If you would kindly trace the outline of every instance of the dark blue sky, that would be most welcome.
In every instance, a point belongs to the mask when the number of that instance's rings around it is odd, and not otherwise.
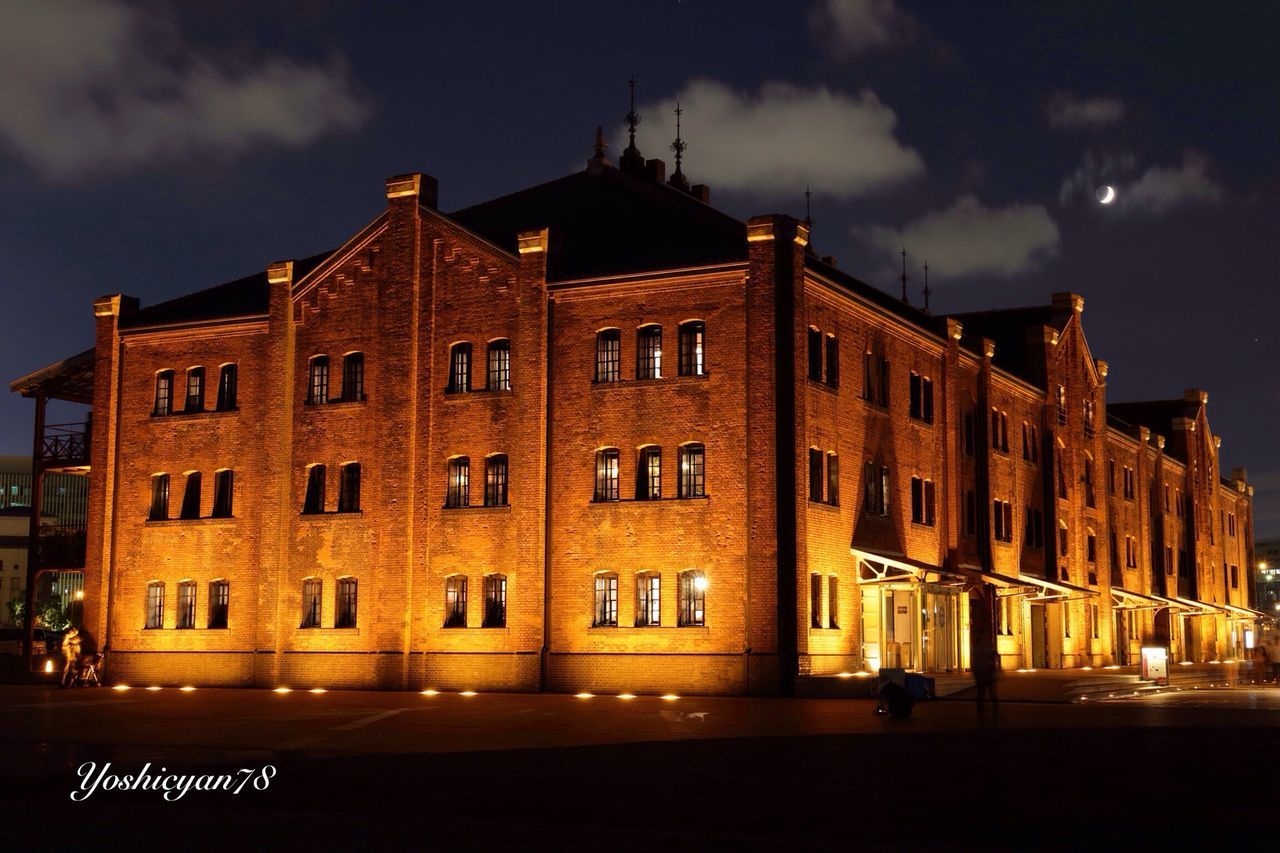
[[[687,104],[685,173],[712,186],[712,202],[738,216],[777,211],[803,215],[805,183],[814,189],[814,246],[853,273],[894,292],[889,247],[906,241],[913,265],[929,260],[936,312],[1038,303],[1059,289],[1086,296],[1085,326],[1095,355],[1112,363],[1108,394],[1112,401],[1180,396],[1185,387],[1206,388],[1225,467],[1247,465],[1258,490],[1258,534],[1280,535],[1280,399],[1276,244],[1280,241],[1280,60],[1274,47],[1280,4],[931,2],[848,0],[817,3],[665,2],[382,4],[367,3],[27,4],[0,2],[0,156],[0,365],[9,380],[91,345],[93,296],[122,291],[150,303],[336,246],[381,210],[383,177],[415,169],[437,176],[446,211],[580,169],[597,124],[604,125],[616,160],[630,74],[639,78],[642,152],[670,161],[670,105],[678,97]],[[0,453],[29,453],[31,403],[6,394],[0,397]],[[1116,205],[1101,207],[1091,193],[1103,181],[1121,191]]]

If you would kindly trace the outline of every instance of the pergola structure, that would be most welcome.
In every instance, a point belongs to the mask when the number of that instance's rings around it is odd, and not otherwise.
[[[52,399],[91,406],[93,400],[95,351],[90,349],[11,382],[11,391],[35,400],[32,459],[31,517],[29,523],[24,627],[25,632],[24,657],[26,667],[30,669],[33,662],[36,594],[39,576],[46,571],[70,567],[44,565],[40,544],[40,526],[44,475],[55,471],[88,474],[91,430],[88,424],[46,424],[47,403]]]

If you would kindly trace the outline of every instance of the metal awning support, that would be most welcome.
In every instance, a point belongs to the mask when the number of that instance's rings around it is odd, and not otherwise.
[[[1229,604],[1220,605],[1228,612],[1229,618],[1234,620],[1251,621],[1255,620],[1259,618],[1264,618],[1266,614],[1249,608],[1244,608]]]
[[[1080,600],[1099,596],[1098,592],[1062,581],[1056,581],[1033,576],[1020,574],[1017,579],[1023,583],[1031,585],[1039,589],[1036,593],[1029,597],[1029,601],[1059,601]]]
[[[1205,616],[1216,615],[1220,608],[1214,605],[1203,602],[1175,597],[1175,600],[1183,605],[1189,612],[1184,615],[1191,616]]]
[[[859,562],[858,584],[895,583],[913,583],[964,584],[966,576],[899,555],[891,555],[851,548],[851,553]]]
[[[1154,598],[1144,594],[1134,592],[1118,587],[1111,587],[1111,592],[1113,608],[1129,610],[1158,609],[1167,606]]]

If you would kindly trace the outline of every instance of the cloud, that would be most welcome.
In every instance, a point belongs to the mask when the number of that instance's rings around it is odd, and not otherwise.
[[[118,0],[45,0],[39,3],[0,0],[0,111],[0,144],[48,178],[65,179],[89,172],[126,169],[159,160],[235,154],[260,143],[297,148],[332,130],[355,127],[365,119],[368,110],[354,97],[341,64],[309,65],[278,57],[254,63],[221,63],[192,49],[173,28]]]
[[[1045,208],[1039,205],[1015,204],[1000,208],[985,208],[974,195],[963,195],[948,209],[929,213],[899,229],[878,225],[853,227],[852,233],[859,240],[890,255],[896,254],[904,245],[916,259],[929,263],[931,274],[940,279],[954,279],[982,275],[1007,277],[1031,271],[1058,253],[1060,230]]]
[[[1080,199],[1091,201],[1097,187],[1108,184],[1116,187],[1117,195],[1114,210],[1131,215],[1158,216],[1183,205],[1198,203],[1214,203],[1226,197],[1226,191],[1208,174],[1211,163],[1205,155],[1189,150],[1184,152],[1181,164],[1174,166],[1150,166],[1140,173],[1137,159],[1131,154],[1100,154],[1087,152],[1081,165],[1064,181],[1059,194],[1059,201],[1065,205]]]
[[[1051,96],[1046,105],[1046,111],[1049,127],[1056,129],[1076,129],[1101,127],[1119,122],[1123,119],[1125,112],[1125,102],[1117,97],[1098,97],[1080,98],[1070,93],[1062,92]]]
[[[811,10],[808,17],[810,29],[815,40],[834,57],[842,60],[870,50],[886,48],[902,44],[909,38],[915,27],[915,21],[896,7],[895,0],[820,0]]]
[[[783,83],[766,83],[757,94],[739,93],[713,80],[692,81],[677,97],[642,107],[640,149],[670,161],[668,146],[675,136],[674,108],[678,99],[683,108],[682,137],[688,144],[684,168],[691,181],[708,183],[714,189],[799,198],[808,184],[818,194],[839,198],[860,196],[923,174],[926,169],[919,153],[896,140],[897,115],[868,89],[854,96],[822,87],[803,88]],[[615,138],[626,138],[621,130]]]

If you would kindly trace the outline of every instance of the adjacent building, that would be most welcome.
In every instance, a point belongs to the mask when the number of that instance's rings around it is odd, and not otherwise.
[[[799,676],[895,666],[936,672],[967,668],[971,631],[991,632],[1006,667],[1062,667],[1131,662],[1142,644],[1171,645],[1175,659],[1206,660],[1240,655],[1253,581],[1251,488],[1242,469],[1223,476],[1202,390],[1165,402],[1113,404],[1106,397],[1108,369],[1085,341],[1082,296],[1063,292],[1032,308],[939,317],[867,285],[811,252],[806,225],[781,214],[739,221],[709,206],[709,193],[629,146],[615,168],[598,146],[585,171],[449,214],[438,210],[436,180],[418,173],[388,179],[385,208],[339,248],[151,307],[119,294],[97,300],[95,350],[65,363],[92,370],[92,430],[84,618],[90,634],[111,647],[113,672],[126,680],[236,685],[724,693],[788,691]],[[33,397],[61,379],[57,365],[13,385]]]

